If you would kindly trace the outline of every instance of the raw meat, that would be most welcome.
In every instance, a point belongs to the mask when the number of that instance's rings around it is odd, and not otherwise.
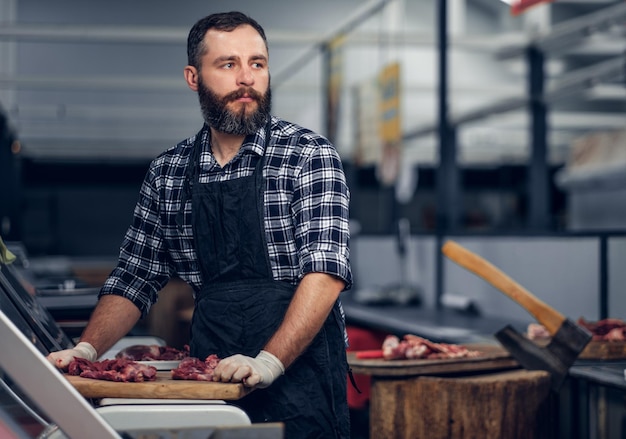
[[[156,380],[158,370],[154,367],[141,364],[125,359],[112,359],[93,362],[82,358],[75,357],[75,359],[69,364],[68,373],[86,378],[120,382],[137,382],[152,381]]]
[[[189,356],[189,347],[187,344],[182,351],[172,347],[153,345],[132,345],[120,351],[116,354],[116,358],[120,358],[135,361],[170,361],[181,360]]]
[[[455,344],[435,343],[427,339],[407,333],[401,341],[396,335],[388,335],[382,344],[383,354],[383,358],[388,360],[401,359],[440,359],[453,358],[474,357],[479,356],[481,352],[468,350],[465,346]]]
[[[579,317],[577,321],[578,325],[588,330],[592,335],[592,341],[622,341],[626,340],[626,322],[622,320],[614,318],[609,318],[597,321],[586,321],[583,317]],[[549,339],[551,336],[544,326],[534,323],[528,325],[527,336],[532,340],[536,340]]]
[[[550,338],[551,336],[547,329],[543,325],[536,323],[529,323],[527,330],[527,336],[532,340],[538,340]]]
[[[171,372],[172,379],[185,380],[212,381],[213,377],[213,373],[220,360],[216,354],[211,354],[203,361],[198,358],[192,357],[185,358],[181,361],[176,369],[172,369]]]
[[[580,317],[577,322],[577,324],[589,330],[592,334],[592,340],[617,341],[624,341],[626,338],[626,322],[620,319],[610,318],[605,319],[594,322],[585,320],[584,318]]]

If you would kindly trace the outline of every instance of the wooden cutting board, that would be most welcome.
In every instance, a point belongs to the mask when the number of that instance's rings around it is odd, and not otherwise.
[[[622,360],[626,359],[626,342],[622,341],[591,341],[585,348],[578,357],[579,359],[596,360]]]
[[[519,368],[520,366],[502,346],[495,344],[464,344],[468,349],[481,352],[481,356],[466,358],[436,359],[388,360],[380,359],[356,359],[356,352],[348,352],[348,362],[354,373],[367,375],[386,376],[443,375],[468,372],[490,371]]]
[[[149,382],[117,382],[93,379],[70,375],[64,375],[67,379],[79,392],[83,396],[87,398],[132,398],[143,399],[147,398],[164,399],[189,399],[212,400],[236,400],[241,398],[251,391],[240,383],[225,383],[189,380],[172,380],[169,371],[157,372],[157,380]]]
[[[618,360],[626,360],[626,341],[599,341],[591,340],[580,354],[579,353],[578,359],[583,360],[599,360],[603,361]],[[536,344],[543,347],[549,344],[550,340],[548,339],[542,339],[540,340],[531,340]]]

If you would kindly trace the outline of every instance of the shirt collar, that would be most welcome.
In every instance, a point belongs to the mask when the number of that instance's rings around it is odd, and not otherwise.
[[[263,156],[267,145],[265,137],[266,137],[266,122],[253,134],[247,135],[237,155],[239,155],[243,152],[250,151],[260,156]],[[200,135],[202,136],[201,143],[202,141],[202,153],[210,151],[210,130],[206,122]]]

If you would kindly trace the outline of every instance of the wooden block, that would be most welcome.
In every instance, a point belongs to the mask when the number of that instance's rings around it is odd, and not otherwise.
[[[550,378],[548,372],[540,371],[515,370],[504,372],[455,377],[444,377],[424,376],[402,379],[373,377],[371,392],[370,419],[370,434],[372,438],[388,439],[487,439],[491,438],[524,439],[548,439],[552,431],[550,416],[544,417],[550,394]]]

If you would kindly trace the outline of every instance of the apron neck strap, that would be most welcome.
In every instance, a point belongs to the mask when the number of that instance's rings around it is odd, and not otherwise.
[[[188,163],[185,172],[185,179],[183,186],[179,210],[175,220],[179,231],[183,231],[184,211],[186,203],[190,198],[191,194],[191,183],[195,181],[198,174],[197,170],[199,166],[199,161],[202,148],[202,134],[206,127],[209,137],[211,132],[209,127],[205,124],[201,130],[197,133],[191,153],[189,154]],[[265,154],[271,142],[271,115],[269,115],[265,126],[265,134],[263,155],[255,168],[255,173],[262,176],[262,171],[265,161]],[[261,172],[256,172],[260,170]]]

